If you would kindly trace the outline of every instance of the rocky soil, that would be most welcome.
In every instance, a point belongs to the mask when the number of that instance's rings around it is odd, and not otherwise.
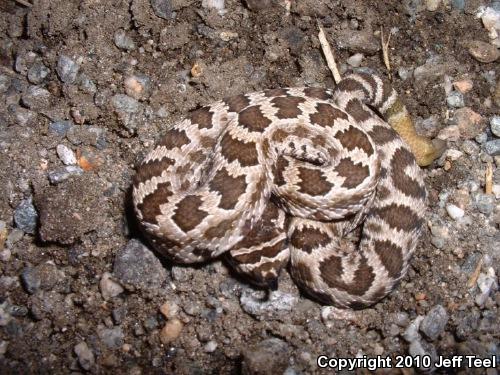
[[[474,355],[500,359],[500,292],[498,286],[500,251],[500,1],[479,0],[409,0],[399,1],[325,0],[81,0],[5,0],[0,3],[0,370],[4,374],[52,373],[189,374],[219,373],[274,374],[303,374],[331,372],[317,368],[318,355],[343,358],[407,355]],[[362,67],[389,76],[415,119],[420,133],[448,141],[448,151],[425,171],[430,200],[427,227],[407,277],[390,296],[371,308],[359,311],[341,310],[316,303],[299,292],[286,271],[282,273],[278,290],[268,295],[236,277],[221,260],[195,267],[176,266],[150,252],[137,230],[128,200],[134,167],[168,127],[195,108],[230,95],[283,86],[334,86],[317,39],[319,21],[335,51],[342,73]],[[389,48],[390,74],[382,61],[380,31],[391,34]],[[452,372],[497,374],[495,369],[448,369]],[[420,371],[416,363],[405,374]]]

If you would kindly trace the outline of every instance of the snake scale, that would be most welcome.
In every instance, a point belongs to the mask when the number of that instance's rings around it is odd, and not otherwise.
[[[438,150],[430,141],[416,134],[407,111],[390,85],[377,75],[365,73],[347,75],[333,90],[309,87],[275,89],[235,96],[198,109],[170,128],[138,168],[133,183],[132,195],[135,211],[141,228],[155,249],[178,263],[204,262],[224,253],[233,267],[258,285],[275,287],[280,270],[288,265],[293,279],[306,293],[323,302],[343,307],[360,308],[373,304],[388,294],[405,274],[422,229],[426,203],[426,191],[419,165],[427,165],[437,156]]]

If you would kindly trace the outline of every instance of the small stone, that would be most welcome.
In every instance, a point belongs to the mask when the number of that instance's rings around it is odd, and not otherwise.
[[[420,331],[424,333],[427,338],[433,341],[443,332],[446,325],[448,321],[448,314],[445,308],[440,305],[438,305],[431,309],[422,321],[420,325]]]
[[[25,233],[34,234],[37,228],[38,214],[33,204],[31,196],[30,198],[23,200],[17,207],[14,213],[14,221],[17,227],[25,232]]]
[[[36,113],[32,111],[19,106],[16,106],[14,114],[17,125],[24,126],[34,123],[34,122],[36,118]]]
[[[456,125],[452,125],[446,127],[440,131],[437,137],[439,139],[443,140],[447,140],[457,142],[460,138],[460,130],[458,126]]]
[[[500,116],[493,116],[490,120],[490,125],[492,133],[497,137],[500,137]]]
[[[451,3],[452,3],[452,7],[459,10],[464,10],[465,6],[465,0],[452,0]]]
[[[39,62],[37,62],[28,70],[28,74],[27,77],[29,82],[33,84],[37,85],[43,82],[45,78],[49,75],[50,71],[50,69],[46,67],[43,63]]]
[[[126,94],[136,99],[140,99],[146,97],[149,90],[150,84],[150,80],[147,76],[143,75],[134,75],[127,78],[124,83]]]
[[[33,294],[38,290],[39,290],[41,286],[41,282],[40,275],[35,268],[29,267],[25,267],[22,272],[21,275],[21,280],[25,289],[29,294]]]
[[[56,148],[56,153],[57,151],[58,156],[65,165],[72,165],[76,164],[76,156],[74,152],[69,148],[63,144],[59,144]]]
[[[64,120],[66,121],[59,121],[53,122],[49,124],[49,133],[63,137],[65,136],[68,131],[73,125],[71,121]]]
[[[34,52],[30,51],[29,52],[20,54],[17,56],[15,61],[14,68],[18,73],[25,75],[27,72],[29,68],[34,62],[37,57],[37,56]]]
[[[0,75],[0,93],[4,93],[8,90],[11,85],[11,80],[7,75],[1,74]]]
[[[447,97],[447,102],[448,106],[455,108],[460,108],[465,106],[464,97],[463,99],[463,94],[457,91],[452,91]]]
[[[463,210],[455,205],[453,204],[449,204],[446,206],[446,210],[449,216],[454,220],[458,220],[464,216],[464,210]]]
[[[477,60],[484,63],[490,63],[496,61],[500,57],[500,53],[496,47],[488,43],[479,40],[475,40],[470,42],[468,46],[468,50],[471,55]]]
[[[89,371],[94,365],[95,364],[95,360],[93,352],[91,351],[86,343],[82,341],[74,347],[74,351],[78,358],[78,362],[83,369],[87,371]]]
[[[410,70],[402,67],[398,69],[398,74],[399,76],[403,81],[406,80],[411,77],[413,72]]]
[[[165,345],[169,344],[175,340],[179,337],[183,327],[183,323],[178,319],[173,319],[168,321],[165,325],[160,332],[160,341]]]
[[[120,120],[125,127],[133,131],[137,125],[135,120],[135,116],[139,111],[140,104],[137,100],[129,96],[122,94],[116,94],[111,98],[111,102]]]
[[[70,177],[82,175],[84,173],[83,169],[78,166],[70,165],[53,171],[48,172],[48,178],[51,184],[56,185],[70,178]]]
[[[24,231],[20,229],[16,228],[14,228],[9,234],[7,237],[6,243],[7,247],[12,248],[12,246],[18,242],[22,239],[24,235]]]
[[[126,246],[119,250],[114,261],[113,274],[122,284],[127,285],[127,284],[140,289],[150,291],[159,290],[167,279],[167,274],[159,259],[150,250],[137,240],[130,240]]]
[[[436,11],[438,8],[441,2],[441,0],[425,0],[425,5],[427,10],[430,11]]]
[[[353,67],[359,67],[361,64],[364,57],[364,55],[360,53],[356,53],[347,59],[347,63]]]
[[[494,156],[500,155],[500,139],[496,139],[494,140],[488,141],[484,143],[484,148],[485,152],[489,155]]]
[[[118,325],[122,323],[126,316],[127,312],[127,310],[125,306],[120,306],[112,310],[112,317],[115,324]]]
[[[486,126],[486,122],[482,116],[471,109],[467,107],[463,107],[456,110],[453,119],[460,131],[461,137],[464,139],[471,139],[475,137],[483,131]]]
[[[80,74],[77,81],[78,81],[79,86],[82,90],[83,91],[87,93],[92,94],[96,93],[97,89],[96,85],[95,84],[86,74],[82,73],[83,74]]]
[[[492,192],[494,195],[496,199],[500,199],[500,184],[494,184],[492,187]]]
[[[105,272],[102,276],[99,284],[101,292],[102,295],[105,300],[115,297],[122,293],[124,290],[122,286],[111,278],[111,274],[107,272]]]
[[[125,30],[121,29],[117,31],[116,31],[114,35],[114,41],[115,45],[119,48],[127,51],[131,51],[135,49],[136,47],[135,43],[132,38],[128,36]]]
[[[211,9],[212,8],[217,10],[220,12],[224,11],[224,0],[202,0],[202,7],[205,8]]]
[[[473,84],[472,80],[468,79],[463,79],[465,80],[461,80],[453,82],[453,87],[459,92],[463,94],[467,93],[468,92],[472,89],[473,85]]]
[[[0,250],[0,261],[3,262],[8,262],[10,259],[12,254],[11,250],[7,248],[7,249]],[[1,249],[1,245],[0,247]]]
[[[31,85],[28,89],[22,96],[22,103],[27,107],[33,110],[42,110],[47,108],[50,104],[51,96],[50,92],[43,88],[39,86],[35,86]]]
[[[269,298],[267,300],[260,298],[260,294],[250,289],[247,289],[242,292],[240,299],[240,303],[244,311],[254,316],[259,316],[271,313],[271,314],[282,311],[292,311],[298,300],[297,296],[282,292],[278,290],[270,293]]]
[[[474,198],[476,206],[479,212],[480,212],[486,215],[490,215],[493,211],[495,208],[495,198],[493,195],[489,194],[477,193],[479,194],[474,195]]]
[[[245,2],[248,8],[253,11],[258,11],[268,9],[272,7],[273,6],[272,1],[273,0],[245,0]]]
[[[102,328],[97,331],[98,335],[100,339],[108,348],[115,349],[119,348],[123,345],[124,335],[123,330],[119,327],[112,328]]]
[[[259,343],[243,351],[242,372],[244,374],[283,374],[289,364],[290,348],[286,342],[276,338],[271,338],[262,341]]]
[[[403,328],[408,326],[410,322],[408,313],[404,312],[405,311],[399,311],[401,312],[397,312],[394,316],[394,323],[400,327],[404,327]]]
[[[56,71],[58,75],[62,82],[67,83],[74,83],[76,79],[80,66],[76,61],[65,55],[61,55],[58,60]]]
[[[166,302],[160,306],[160,311],[164,316],[167,319],[171,319],[177,316],[179,311],[179,306],[174,302]]]
[[[436,58],[429,58],[424,65],[422,65],[414,69],[413,74],[416,84],[423,84],[428,82],[432,82],[442,78],[442,76],[446,73],[447,67],[440,59]]]
[[[217,344],[215,341],[211,340],[212,341],[208,341],[204,346],[204,351],[208,353],[210,353],[214,352],[217,348],[218,345]]]
[[[420,336],[418,332],[420,325],[424,318],[423,316],[417,316],[407,327],[404,333],[403,334],[403,338],[409,343],[420,340]]]

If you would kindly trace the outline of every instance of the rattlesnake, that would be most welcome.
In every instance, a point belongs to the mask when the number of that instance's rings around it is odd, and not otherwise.
[[[172,127],[139,166],[133,184],[133,202],[140,226],[156,250],[177,262],[190,263],[205,261],[225,253],[235,269],[260,285],[274,286],[280,270],[289,263],[292,278],[304,291],[323,302],[344,307],[358,308],[372,304],[386,295],[405,274],[421,230],[426,206],[426,192],[421,172],[414,157],[423,165],[429,164],[439,152],[427,139],[416,135],[408,113],[389,84],[376,75],[360,73],[350,75],[341,81],[333,91],[317,88],[282,88],[235,96],[198,109]],[[367,105],[379,111],[392,126],[375,114]]]

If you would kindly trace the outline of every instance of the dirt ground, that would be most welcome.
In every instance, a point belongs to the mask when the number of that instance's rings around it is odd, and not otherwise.
[[[472,355],[500,362],[499,295],[500,228],[500,67],[499,62],[500,2],[480,0],[405,1],[319,0],[123,0],[5,0],[0,3],[0,373],[20,374],[37,373],[203,374],[207,373],[284,374],[334,373],[334,369],[319,369],[316,357],[343,358],[392,357],[392,369],[378,369],[379,373],[410,373],[425,371],[497,374],[495,368],[439,368],[408,360],[411,370],[395,369],[397,356],[446,357]],[[411,113],[421,134],[446,140],[449,150],[425,171],[429,195],[428,224],[407,276],[393,293],[372,308],[358,311],[342,310],[319,304],[300,293],[286,272],[282,273],[278,290],[268,295],[242,281],[220,260],[195,267],[176,266],[153,255],[138,232],[130,208],[130,186],[134,168],[167,127],[201,105],[235,94],[286,86],[335,87],[318,42],[318,23],[323,26],[343,73],[360,66],[390,77],[382,58],[380,32],[391,33],[389,48],[392,82]],[[364,373],[367,369],[359,368],[341,373]]]

